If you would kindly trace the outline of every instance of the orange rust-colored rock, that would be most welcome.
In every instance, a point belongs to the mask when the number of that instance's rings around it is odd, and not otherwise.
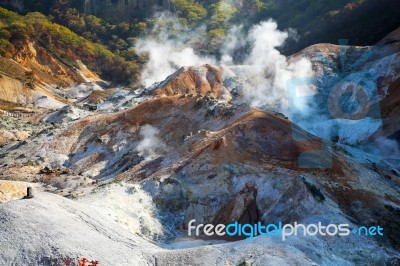
[[[195,96],[203,96],[207,95],[214,98],[227,97],[228,91],[224,86],[222,77],[223,73],[223,68],[209,65],[205,65],[200,67],[192,67],[184,68],[172,75],[155,90],[152,94],[156,96],[190,95]]]

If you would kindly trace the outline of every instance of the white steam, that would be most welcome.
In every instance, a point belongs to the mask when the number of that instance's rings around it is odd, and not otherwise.
[[[209,56],[202,56],[196,53],[193,47],[192,42],[194,36],[178,35],[173,38],[163,30],[159,35],[157,40],[151,39],[139,40],[136,44],[137,52],[149,52],[149,60],[142,72],[142,83],[147,87],[157,82],[162,81],[182,66],[190,66],[208,64],[233,65],[235,52],[247,46],[250,50],[238,64],[247,65],[245,73],[236,73],[240,78],[241,74],[246,75],[246,81],[243,87],[244,98],[253,106],[262,107],[288,114],[286,82],[290,79],[301,77],[309,77],[313,74],[311,62],[305,58],[289,63],[286,57],[280,53],[277,48],[283,45],[292,32],[280,31],[276,22],[269,20],[252,27],[248,33],[244,33],[243,25],[233,26],[228,33],[222,46],[220,60]],[[303,111],[307,106],[307,102],[301,102],[295,108]],[[204,33],[204,28],[200,28],[193,31],[197,37]]]
[[[140,132],[141,140],[138,144],[137,148],[135,149],[137,150],[139,155],[145,158],[145,160],[152,160],[156,158],[166,151],[167,147],[165,143],[160,139],[159,134],[159,130],[156,128],[150,125],[145,125],[141,127]]]
[[[147,87],[164,80],[170,75],[183,66],[190,66],[206,64],[207,63],[215,65],[216,61],[213,57],[201,56],[195,53],[195,51],[190,42],[198,36],[203,35],[205,31],[205,28],[201,27],[188,31],[177,19],[167,12],[164,12],[157,15],[158,21],[152,33],[157,33],[157,38],[148,38],[138,40],[135,45],[135,49],[140,53],[149,53],[149,59],[141,73],[141,82]]]
[[[213,64],[215,62],[213,58],[202,57],[195,54],[193,48],[189,47],[185,47],[183,43],[175,40],[168,40],[162,43],[154,41],[139,41],[136,45],[137,52],[149,52],[149,60],[145,66],[141,74],[142,82],[147,88],[156,82],[159,82],[165,79],[182,66],[199,65],[207,63]]]
[[[221,62],[219,62],[223,65],[233,65],[234,63],[234,58],[233,56],[236,50],[236,49],[244,47],[246,44],[246,39],[241,37],[242,35],[243,37],[243,25],[236,26],[235,24],[229,31],[225,41],[223,44],[221,51]]]
[[[282,32],[277,29],[277,25],[274,21],[270,20],[256,25],[251,29],[247,38],[252,45],[250,55],[245,59],[244,63],[252,67],[253,76],[246,88],[245,94],[249,99],[253,106],[265,106],[287,114],[288,109],[287,102],[287,92],[286,85],[287,81],[294,78],[309,77],[313,75],[311,62],[307,59],[303,58],[295,62],[289,63],[286,57],[279,52],[277,48],[283,45],[289,35],[287,32]],[[298,108],[305,108],[305,106],[295,106]]]

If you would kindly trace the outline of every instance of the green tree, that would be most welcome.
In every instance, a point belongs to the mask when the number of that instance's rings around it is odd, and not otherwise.
[[[174,0],[174,5],[178,16],[188,21],[189,25],[199,21],[203,19],[207,16],[207,10],[200,4],[199,3],[192,0]]]
[[[13,53],[15,52],[15,48],[8,40],[0,38],[0,56],[7,57],[12,57]]]

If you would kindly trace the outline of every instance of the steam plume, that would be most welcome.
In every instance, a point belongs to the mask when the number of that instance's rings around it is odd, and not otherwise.
[[[162,142],[162,141],[159,137],[159,130],[156,128],[150,125],[143,125],[140,130],[140,134],[142,138],[140,142],[138,143],[137,150],[140,156],[144,157],[146,161],[147,160],[151,160],[154,159],[164,152],[165,152],[167,148],[166,144]]]
[[[289,63],[284,55],[279,52],[277,48],[283,45],[289,35],[293,35],[292,31],[288,32],[278,30],[276,22],[269,20],[252,27],[248,34],[243,34],[243,25],[233,26],[230,30],[222,46],[221,57],[220,61],[210,56],[203,56],[196,54],[194,49],[191,45],[191,37],[184,34],[171,38],[170,34],[164,30],[160,31],[158,41],[151,39],[146,39],[138,41],[135,48],[140,52],[149,52],[149,60],[142,72],[142,81],[144,85],[149,86],[156,82],[160,82],[182,66],[202,65],[203,64],[217,64],[232,65],[235,51],[242,48],[247,44],[252,48],[249,53],[239,64],[249,65],[246,75],[251,75],[244,87],[244,91],[245,97],[251,105],[271,109],[287,114],[288,110],[286,94],[286,81],[291,78],[312,76],[312,71],[311,62],[305,58],[295,62]],[[204,33],[204,28],[199,28],[195,30],[197,36]],[[306,103],[302,103],[301,106],[295,106],[300,109],[305,108]]]

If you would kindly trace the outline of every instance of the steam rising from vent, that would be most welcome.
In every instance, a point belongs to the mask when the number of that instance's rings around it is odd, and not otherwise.
[[[240,48],[245,46],[247,42],[245,38],[242,38],[243,34],[243,25],[238,26],[234,25],[229,31],[226,39],[222,47],[221,52],[221,61],[220,63],[224,65],[232,65],[234,64],[233,55],[236,49]]]
[[[244,75],[247,77],[243,92],[246,100],[253,106],[264,107],[287,114],[286,81],[293,78],[309,76],[313,75],[311,63],[308,59],[302,59],[289,63],[284,55],[280,54],[277,48],[283,45],[288,37],[294,35],[293,30],[287,32],[278,30],[276,22],[269,20],[252,27],[248,33],[244,33],[243,25],[233,26],[225,38],[221,51],[221,60],[210,56],[203,56],[196,54],[192,44],[192,40],[204,35],[204,28],[198,28],[187,34],[177,34],[172,39],[168,31],[162,30],[158,37],[159,41],[152,39],[139,40],[136,44],[137,52],[149,52],[149,60],[142,72],[142,83],[147,87],[156,82],[162,81],[182,66],[188,66],[208,64],[233,65],[235,52],[247,46],[251,48],[249,53],[243,56],[242,62],[234,62],[240,65],[247,65]],[[305,108],[307,103],[295,107],[300,109]]]
[[[311,62],[307,59],[303,58],[295,62],[289,63],[284,55],[280,54],[277,48],[283,45],[289,34],[278,30],[277,25],[273,20],[261,23],[252,27],[247,38],[252,45],[252,50],[243,63],[252,66],[252,76],[246,89],[245,94],[249,99],[253,106],[265,106],[287,114],[286,82],[290,79],[304,77],[308,77],[313,74]],[[305,109],[306,106],[296,106],[300,109]]]
[[[250,52],[244,58],[242,64],[249,66],[246,72],[248,77],[244,86],[244,94],[250,104],[257,107],[263,107],[288,114],[286,82],[291,79],[298,78],[309,77],[313,75],[311,62],[305,58],[289,63],[284,55],[279,52],[277,48],[283,45],[289,36],[296,37],[296,33],[291,29],[287,32],[278,30],[276,21],[268,20],[252,27],[247,35],[243,33],[243,26],[236,26],[232,27],[222,48],[221,53],[222,54],[221,63],[229,65],[233,64],[234,52],[239,49],[243,49],[246,45],[250,45]],[[306,112],[309,102],[296,102],[296,106],[292,106],[299,111]],[[304,88],[308,90],[305,94],[310,95],[315,94],[315,88]]]
[[[203,56],[196,54],[191,42],[199,36],[205,35],[205,27],[200,27],[189,30],[182,25],[177,18],[168,12],[163,12],[155,15],[156,22],[155,27],[152,31],[156,38],[151,38],[141,39],[136,42],[135,47],[136,51],[140,53],[148,53],[149,59],[141,73],[142,83],[147,87],[164,80],[170,75],[183,66],[188,66],[201,65],[206,63],[215,64],[218,62],[213,57]]]
[[[136,48],[140,53],[145,52],[149,52],[149,60],[146,65],[141,74],[143,84],[148,87],[157,82],[162,81],[178,69],[183,66],[199,65],[207,63],[214,64],[216,59],[198,56],[191,47],[185,47],[184,43],[183,43],[178,40],[166,40],[162,43],[151,40],[144,41],[142,40],[136,44]]]
[[[141,127],[140,132],[141,140],[138,145],[136,149],[138,151],[139,155],[145,158],[145,160],[153,160],[164,152],[165,152],[167,148],[166,144],[162,142],[162,141],[159,137],[159,130],[156,128],[150,125],[145,125]]]

